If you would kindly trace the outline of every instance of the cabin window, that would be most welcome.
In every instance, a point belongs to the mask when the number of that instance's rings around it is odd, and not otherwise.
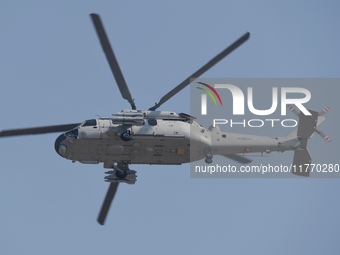
[[[83,127],[88,126],[96,126],[97,124],[97,123],[96,119],[92,119],[90,120],[84,121],[86,122],[82,125]]]
[[[222,134],[222,138],[226,138],[226,134]]]
[[[156,126],[157,124],[157,120],[155,119],[148,119],[148,124],[151,126]]]

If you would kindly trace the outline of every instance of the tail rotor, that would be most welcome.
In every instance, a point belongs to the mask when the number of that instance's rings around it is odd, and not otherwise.
[[[299,127],[298,125],[296,136],[300,143],[298,147],[295,150],[293,161],[293,167],[292,173],[296,175],[308,177],[310,173],[309,166],[311,162],[311,157],[308,151],[307,147],[307,143],[308,139],[312,137],[316,133],[320,135],[325,141],[330,142],[331,138],[317,128],[325,119],[324,113],[325,114],[331,109],[328,107],[323,108],[320,112],[309,110],[312,115],[305,115],[297,110],[291,105],[287,105],[287,108],[299,117]]]
[[[330,111],[330,107],[325,107],[318,113],[317,126],[315,132],[321,136],[325,141],[330,142],[331,142],[332,139],[319,129],[318,130],[318,126],[325,120],[325,114]],[[299,116],[300,113],[297,110],[293,105],[287,105],[287,109],[294,113],[297,116]]]

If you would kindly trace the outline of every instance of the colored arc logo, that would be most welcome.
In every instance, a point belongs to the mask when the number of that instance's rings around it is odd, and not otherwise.
[[[213,87],[205,83],[201,82],[196,82],[198,83],[208,88],[208,89],[203,88],[199,87],[196,87],[201,90],[202,90],[207,94],[208,94],[213,101],[216,106],[216,100],[214,96],[211,92],[212,91],[215,95],[219,101],[219,102],[222,107],[222,101],[219,94],[218,93]],[[211,90],[208,90],[209,89]]]

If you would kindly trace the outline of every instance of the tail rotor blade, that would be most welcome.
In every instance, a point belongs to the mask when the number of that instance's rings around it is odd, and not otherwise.
[[[152,111],[153,111],[157,109],[160,106],[171,98],[188,85],[190,84],[191,80],[191,79],[195,79],[207,71],[216,64],[232,52],[246,41],[247,41],[250,36],[250,32],[247,32],[228,47],[217,55],[207,63],[198,70],[191,75],[181,83],[161,98],[159,102],[154,106],[148,109]]]
[[[299,113],[296,108],[295,109],[293,105],[287,105],[287,108],[297,116],[299,116]]]
[[[99,15],[94,13],[93,13],[91,14],[90,14],[102,47],[110,67],[115,79],[121,93],[122,97],[128,101],[133,109],[135,110],[136,108],[135,104],[125,80],[113,51],[107,36]]]
[[[104,225],[110,206],[115,195],[118,187],[118,183],[110,183],[110,185],[107,192],[103,203],[99,214],[97,220],[99,224]]]
[[[319,116],[322,116],[326,113],[330,111],[330,107],[326,107],[328,106],[324,107],[319,113]]]
[[[317,129],[315,130],[317,134],[318,133],[325,141],[330,142],[331,142],[331,138],[321,131]]]

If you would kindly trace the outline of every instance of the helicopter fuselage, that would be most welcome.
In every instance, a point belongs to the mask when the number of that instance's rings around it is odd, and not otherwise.
[[[178,165],[190,161],[190,120],[172,112],[148,111],[139,111],[127,110],[127,111],[115,114],[114,118],[102,118],[85,121],[84,123],[74,129],[63,134],[56,140],[55,147],[58,154],[65,158],[83,163],[92,164],[103,162],[105,168],[112,168],[112,163],[123,162],[131,164],[169,164]],[[122,140],[122,134],[131,133],[131,139]]]
[[[112,168],[114,163],[143,164],[178,165],[198,160],[215,155],[227,155],[241,153],[281,151],[296,149],[299,142],[295,139],[258,136],[221,132],[218,127],[207,129],[196,122],[193,117],[182,113],[178,114],[173,112],[125,110],[115,114],[113,118],[103,118],[88,120],[77,127],[59,136],[55,143],[55,148],[58,154],[67,159],[87,164],[104,163],[104,168]],[[131,135],[127,139],[123,138],[124,133]]]

